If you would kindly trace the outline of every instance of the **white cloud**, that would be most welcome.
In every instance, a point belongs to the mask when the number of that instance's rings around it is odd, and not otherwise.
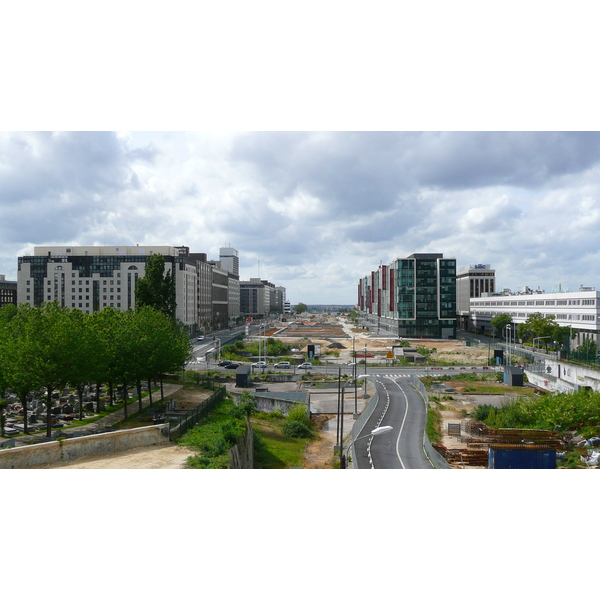
[[[240,251],[242,277],[256,276],[259,260],[261,276],[287,288],[291,301],[355,303],[357,279],[394,258],[422,251],[437,251],[456,258],[459,264],[490,263],[497,271],[498,284],[507,287],[552,287],[558,280],[573,287],[583,283],[596,286],[600,241],[596,233],[600,222],[600,138],[597,134],[533,133],[277,133],[64,133],[3,133],[0,138],[0,273],[16,278],[16,257],[39,244],[185,244],[216,259],[220,247],[229,243]]]

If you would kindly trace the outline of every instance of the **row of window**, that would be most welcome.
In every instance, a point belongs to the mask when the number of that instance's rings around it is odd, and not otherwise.
[[[551,306],[555,305],[568,306],[568,305],[575,306],[585,305],[586,306],[596,306],[596,299],[573,299],[571,300],[538,300],[502,301],[480,301],[471,303],[475,306]]]
[[[578,320],[596,322],[596,315],[576,314],[555,314],[543,313],[542,316],[545,317],[552,317],[560,321],[566,321],[571,320],[580,321]],[[476,311],[474,314],[475,318],[479,315],[488,315],[492,317],[503,313],[501,313],[494,311]],[[514,317],[526,319],[529,315],[527,313],[514,313]]]

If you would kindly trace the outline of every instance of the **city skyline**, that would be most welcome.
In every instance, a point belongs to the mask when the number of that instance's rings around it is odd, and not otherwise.
[[[259,277],[285,286],[292,304],[355,304],[358,280],[377,265],[417,252],[439,252],[456,259],[458,267],[484,262],[496,270],[497,289],[541,288],[549,292],[559,285],[564,289],[596,285],[600,254],[598,193],[600,185],[600,134],[593,132],[440,132],[286,132],[198,133],[102,132],[26,133],[13,132],[0,135],[1,240],[0,245],[0,273],[16,281],[17,256],[32,252],[35,245],[186,245],[216,261],[221,247],[231,246],[239,251],[240,279]]]

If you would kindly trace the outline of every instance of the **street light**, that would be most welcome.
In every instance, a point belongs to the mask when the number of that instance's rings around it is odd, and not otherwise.
[[[510,344],[511,334],[512,330],[510,324],[507,324],[505,328],[507,332],[507,345],[509,357],[508,364],[511,365],[512,361],[511,362]]]
[[[536,340],[545,339],[549,339],[553,336],[543,336],[541,337],[537,337],[533,339],[533,345],[535,351],[535,342]]]
[[[357,383],[355,382],[360,379],[364,379],[367,375],[362,375],[356,378],[350,378],[344,382],[343,387],[341,384],[341,367],[340,365],[338,376],[338,394],[337,415],[336,440],[336,444],[334,447],[334,452],[340,451],[340,455],[343,447],[343,429],[344,407],[344,395],[345,387],[351,382]],[[355,397],[355,409],[352,419],[356,419],[358,415],[357,405],[357,401]],[[356,385],[355,387],[355,395],[356,397]]]
[[[368,434],[357,438],[352,442],[348,446],[346,455],[342,454],[340,464],[341,469],[346,469],[346,456],[349,456],[350,449],[354,443],[358,441],[372,436],[374,437],[380,435],[385,434],[393,430],[393,426],[381,426],[374,429]]]

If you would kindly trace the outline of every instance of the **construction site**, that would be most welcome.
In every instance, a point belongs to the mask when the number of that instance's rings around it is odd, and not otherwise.
[[[464,391],[465,385],[448,383],[442,384],[443,393],[431,393],[430,408],[439,412],[441,419],[440,425],[441,441],[432,445],[452,468],[463,468],[480,469],[488,467],[489,448],[525,448],[550,449],[562,452],[569,443],[554,432],[522,429],[505,429],[495,430],[478,421],[473,420],[470,415],[478,405],[487,404],[498,406],[515,399],[515,391],[501,382],[489,382],[488,386],[497,387],[494,394],[471,394]],[[324,319],[311,319],[268,330],[265,335],[277,337],[290,344],[305,354],[310,344],[321,347],[321,360],[336,364],[346,364],[355,360],[366,360],[368,364],[386,364],[391,349],[404,340],[389,338],[374,338],[370,332],[353,327],[347,321],[330,318]],[[489,349],[485,346],[470,346],[463,340],[409,340],[411,345],[429,350],[432,359],[448,364],[471,366],[487,365],[490,357]]]

